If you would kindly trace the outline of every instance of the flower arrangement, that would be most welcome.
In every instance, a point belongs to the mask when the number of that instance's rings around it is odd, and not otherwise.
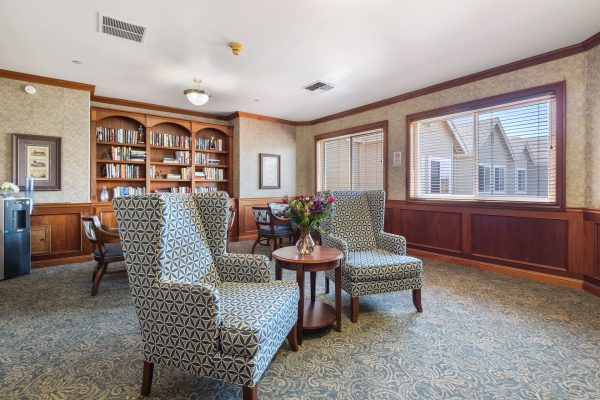
[[[308,196],[302,194],[298,199],[290,201],[287,195],[282,201],[288,205],[286,212],[295,224],[296,224],[301,228],[308,229],[312,228],[316,230],[314,231],[321,232],[317,224],[329,216],[332,205],[335,201],[334,197],[330,196],[326,199],[318,198],[316,195],[312,194]]]
[[[19,187],[16,185],[10,182],[5,182],[0,185],[0,191],[8,195],[8,194],[12,194],[20,192],[19,191]]]

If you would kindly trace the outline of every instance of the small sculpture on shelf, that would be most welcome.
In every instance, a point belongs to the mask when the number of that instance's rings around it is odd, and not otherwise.
[[[109,194],[106,187],[107,186],[103,186],[100,195],[100,200],[101,202],[105,202],[109,201]]]
[[[139,129],[138,127],[139,139],[139,144],[144,144],[144,129],[143,125],[140,124]]]
[[[102,157],[103,160],[110,160],[111,158],[108,152],[103,152]]]
[[[216,148],[216,144],[215,137],[213,136],[211,136],[209,143],[209,149],[211,150],[215,150]]]

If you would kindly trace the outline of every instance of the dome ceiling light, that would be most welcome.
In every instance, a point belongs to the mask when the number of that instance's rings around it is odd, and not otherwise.
[[[193,79],[195,87],[193,88],[184,90],[184,93],[187,98],[192,104],[197,106],[201,106],[207,103],[211,96],[209,92],[202,90],[199,87],[202,79],[195,78]]]

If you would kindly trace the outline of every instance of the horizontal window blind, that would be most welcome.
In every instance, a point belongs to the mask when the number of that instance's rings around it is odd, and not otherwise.
[[[378,130],[320,140],[317,144],[318,156],[318,190],[372,190],[384,188],[383,142],[384,138],[383,131],[379,128]]]
[[[546,95],[466,112],[413,121],[410,126],[410,180],[411,198],[449,200],[483,200],[521,202],[552,203],[556,201],[556,178],[557,174],[556,151],[556,99],[554,94]]]

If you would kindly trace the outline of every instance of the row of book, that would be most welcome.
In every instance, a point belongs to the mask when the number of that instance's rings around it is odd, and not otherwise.
[[[195,142],[195,146],[196,150],[214,150],[223,151],[223,140],[221,139],[215,139],[214,137],[209,139],[200,138],[196,138]]]
[[[202,153],[195,153],[195,163],[198,164],[209,164],[216,165],[220,164],[220,160],[216,159],[212,159],[210,158],[210,154]]]
[[[183,187],[174,187],[162,189],[157,189],[153,191],[156,193],[192,193],[191,188],[186,186],[181,186]]]
[[[176,180],[180,179],[189,180],[191,177],[191,167],[184,167],[180,168],[180,173],[175,173],[169,172],[164,175],[160,169],[157,174],[156,165],[150,165],[150,172],[151,176],[155,179],[165,179]]]
[[[141,178],[145,177],[143,173],[145,169],[143,166],[126,164],[104,164],[101,168],[101,177],[106,178],[123,178],[130,179]]]
[[[205,192],[217,192],[218,190],[219,189],[215,186],[202,186],[200,187],[196,187],[196,192],[200,193]]]
[[[189,136],[168,134],[161,133],[150,131],[150,144],[152,145],[164,147],[181,147],[190,148],[191,140]]]
[[[223,180],[224,178],[224,170],[219,168],[205,167],[202,172],[197,170],[195,174],[196,178],[211,180]]]
[[[111,146],[111,151],[110,156],[112,160],[127,161],[145,161],[146,157],[146,150],[140,150],[134,149],[130,147],[124,146],[121,147],[117,146]]]
[[[162,162],[169,163],[191,164],[191,153],[188,151],[175,151],[174,153],[174,157],[164,157]]]
[[[129,144],[143,144],[144,142],[143,133],[141,133],[137,130],[117,128],[112,128],[96,127],[96,141],[113,142]]]
[[[144,194],[146,192],[144,187],[124,187],[118,186],[113,188],[113,197],[118,197],[130,195]]]

